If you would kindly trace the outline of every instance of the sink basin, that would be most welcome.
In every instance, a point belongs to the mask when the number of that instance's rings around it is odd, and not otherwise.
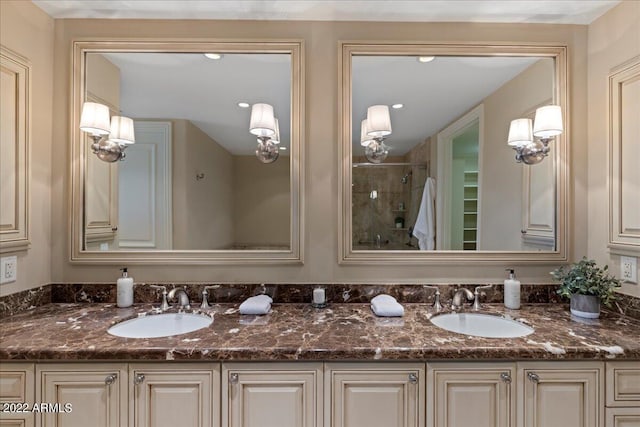
[[[196,314],[186,313],[164,313],[166,314],[150,315],[129,320],[116,324],[108,329],[108,333],[115,336],[129,338],[151,338],[164,337],[183,334],[204,328],[208,326],[213,322],[212,318]]]
[[[534,332],[534,329],[519,322],[492,315],[473,313],[450,313],[432,317],[431,322],[435,325],[441,328],[449,331],[467,335],[490,338],[513,338],[526,336]]]

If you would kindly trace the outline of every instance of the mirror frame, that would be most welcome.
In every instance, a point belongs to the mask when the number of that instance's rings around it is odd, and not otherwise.
[[[472,44],[443,44],[383,42],[376,43],[345,41],[340,43],[339,84],[340,107],[339,116],[340,125],[339,176],[339,264],[377,265],[384,264],[407,265],[450,264],[502,264],[506,263],[529,264],[567,262],[569,250],[568,204],[569,200],[570,154],[570,115],[568,93],[567,46],[556,45]],[[472,251],[452,250],[430,251],[370,250],[353,250],[352,236],[352,57],[361,55],[410,56],[534,56],[554,58],[554,101],[562,107],[565,131],[554,143],[551,153],[556,159],[554,170],[556,185],[555,193],[556,209],[557,246],[555,251]],[[505,139],[504,147],[509,150]]]
[[[71,138],[70,161],[70,229],[70,262],[75,263],[98,264],[209,264],[303,264],[304,212],[304,119],[304,41],[295,39],[261,41],[252,39],[242,40],[198,39],[171,40],[124,39],[84,39],[72,41],[72,74],[69,134]],[[226,53],[278,53],[291,55],[291,140],[290,163],[291,203],[290,210],[290,248],[281,250],[202,250],[92,251],[83,248],[86,156],[91,155],[91,151],[79,128],[80,113],[85,97],[85,59],[87,53],[114,52],[143,52],[202,53],[212,51]],[[250,137],[247,122],[247,137]]]

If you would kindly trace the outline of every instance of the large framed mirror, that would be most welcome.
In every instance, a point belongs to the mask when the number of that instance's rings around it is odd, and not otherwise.
[[[71,119],[72,211],[71,260],[75,262],[108,263],[302,263],[303,143],[304,92],[303,47],[302,41],[161,41],[119,40],[115,41],[74,41],[73,46],[73,74]],[[91,106],[93,111],[108,110],[106,136],[96,131],[100,121],[84,111]],[[271,116],[270,133],[263,133],[260,121],[267,106]],[[123,123],[133,123],[133,132],[130,137],[121,136]],[[111,143],[122,159],[111,157]]]
[[[341,44],[341,95],[340,263],[395,263],[414,264],[456,262],[561,262],[567,259],[568,228],[567,223],[569,131],[568,116],[566,46],[374,44],[345,42]],[[554,110],[564,130],[561,134],[542,138],[544,112]],[[517,141],[513,120],[521,118],[530,125],[528,143]]]

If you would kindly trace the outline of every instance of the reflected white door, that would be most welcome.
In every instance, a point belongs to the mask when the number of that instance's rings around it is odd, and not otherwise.
[[[172,217],[171,126],[171,122],[149,121],[135,121],[135,143],[126,149],[126,157],[119,165],[119,247],[130,249],[172,249]]]

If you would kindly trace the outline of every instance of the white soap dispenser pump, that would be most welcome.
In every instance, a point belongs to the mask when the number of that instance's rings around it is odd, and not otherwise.
[[[512,269],[506,269],[509,273],[509,278],[504,281],[504,304],[506,308],[513,309],[520,309],[520,303],[521,285],[520,281],[515,278],[515,271]]]
[[[133,278],[128,276],[128,272],[126,267],[121,269],[122,273],[122,277],[117,280],[117,306],[122,308],[129,307],[133,304],[133,288],[134,282]]]

